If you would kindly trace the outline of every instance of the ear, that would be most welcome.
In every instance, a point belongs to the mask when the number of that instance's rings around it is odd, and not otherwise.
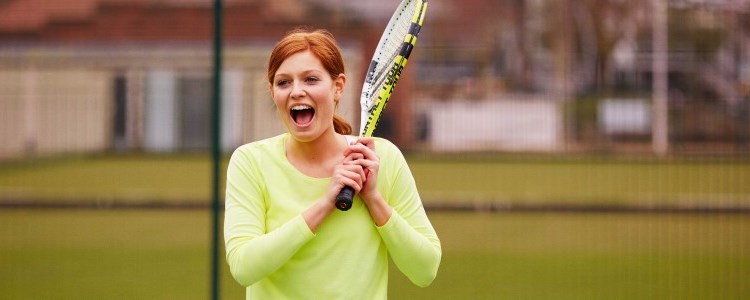
[[[338,102],[342,96],[343,94],[346,82],[346,75],[342,73],[341,73],[333,80],[334,92],[334,99]]]

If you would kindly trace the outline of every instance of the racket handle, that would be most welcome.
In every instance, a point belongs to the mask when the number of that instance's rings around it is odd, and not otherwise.
[[[354,194],[354,189],[346,185],[339,193],[336,198],[335,205],[338,209],[342,211],[346,211],[350,209],[352,205]]]

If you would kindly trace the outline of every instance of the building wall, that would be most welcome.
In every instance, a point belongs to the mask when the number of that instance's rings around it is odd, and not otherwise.
[[[87,152],[120,151],[144,151],[163,152],[205,150],[210,147],[211,105],[211,55],[208,47],[179,45],[175,46],[152,45],[143,47],[125,48],[83,46],[69,47],[32,47],[25,49],[0,48],[0,140],[0,158]],[[225,51],[222,91],[222,148],[227,152],[242,144],[279,134],[285,131],[278,119],[278,115],[269,94],[265,66],[270,46],[234,46]],[[359,96],[362,69],[358,49],[344,48],[344,55],[350,77],[338,111],[356,127],[358,123]],[[117,101],[125,101],[118,106]]]
[[[20,155],[24,150],[26,131],[24,121],[24,109],[28,101],[24,101],[25,96],[22,92],[24,88],[21,73],[17,70],[0,70],[0,141],[0,158]]]
[[[417,106],[417,114],[422,116],[423,141],[430,150],[445,152],[499,151],[519,151],[552,152],[561,150],[564,146],[563,123],[560,103],[542,97],[508,96],[501,98],[485,101],[424,102]]]
[[[111,110],[110,73],[98,70],[66,69],[40,69],[4,70],[0,75],[2,79],[16,78],[16,86],[9,84],[0,85],[0,108],[3,112],[2,130],[0,136],[3,141],[0,151],[0,157],[15,156],[27,153],[49,154],[67,152],[88,152],[106,148],[110,139],[111,127],[110,116]]]

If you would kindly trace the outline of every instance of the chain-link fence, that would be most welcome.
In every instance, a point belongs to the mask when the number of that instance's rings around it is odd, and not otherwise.
[[[420,41],[375,134],[393,140],[406,154],[425,206],[443,244],[443,259],[437,279],[428,289],[415,288],[392,266],[388,297],[398,299],[509,298],[748,298],[750,240],[750,30],[748,1],[579,1],[473,0],[469,1],[431,1]],[[39,1],[0,0],[0,175],[0,299],[146,298],[204,299],[211,295],[212,105],[215,87],[220,91],[220,172],[224,172],[227,155],[239,145],[283,133],[266,81],[266,62],[272,46],[283,33],[300,25],[333,31],[344,52],[349,82],[338,110],[353,124],[359,124],[358,95],[366,63],[397,0],[366,3],[332,0],[224,0],[221,85],[214,86],[213,1],[134,1],[114,0]],[[244,297],[244,290],[233,280],[220,259],[219,294],[228,299]],[[654,4],[667,4],[665,19],[655,16]],[[660,121],[668,124],[662,141],[655,132]],[[655,110],[659,95],[665,95],[666,111]],[[656,28],[666,28],[667,39],[659,42]],[[659,45],[666,45],[666,56],[656,55]],[[666,79],[666,89],[659,90],[657,78]],[[665,153],[654,145],[665,142]]]

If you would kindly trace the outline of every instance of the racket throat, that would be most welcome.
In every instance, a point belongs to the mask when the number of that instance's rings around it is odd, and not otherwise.
[[[362,136],[371,136],[373,131],[372,127],[374,126],[371,122],[371,118],[372,116],[369,111],[365,110],[361,110],[360,128],[359,135]],[[370,134],[367,134],[368,129],[370,132]]]

